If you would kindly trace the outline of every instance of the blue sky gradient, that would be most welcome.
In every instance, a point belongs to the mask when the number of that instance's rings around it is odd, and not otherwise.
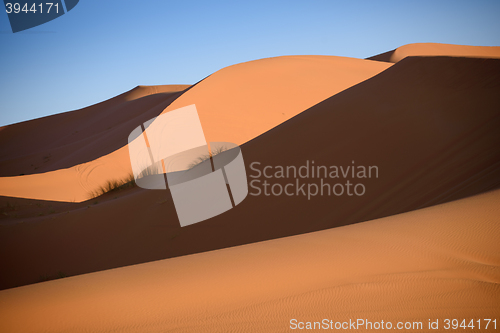
[[[272,56],[306,54],[332,55],[365,58],[409,43],[426,42],[492,46],[500,46],[500,1],[250,1],[245,3],[234,1],[118,1],[80,0],[79,4],[70,12],[50,22],[26,31],[12,34],[6,12],[0,14],[0,126],[62,112],[78,109],[105,100],[139,85],[178,84],[191,84],[224,67],[238,63]]]

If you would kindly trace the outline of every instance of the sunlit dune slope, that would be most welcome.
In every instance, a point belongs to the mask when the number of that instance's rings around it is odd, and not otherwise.
[[[444,331],[445,319],[473,320],[477,331],[492,331],[493,323],[485,330],[486,318],[496,318],[500,310],[500,258],[498,250],[500,235],[500,190],[490,193],[399,215],[334,229],[127,267],[0,291],[0,330],[7,332],[167,332],[289,332],[292,318],[301,322],[329,320],[334,323],[360,319],[376,322],[390,322],[394,329],[398,322],[423,323],[417,331],[428,331],[429,319],[439,322],[439,332]],[[481,320],[482,330],[477,330],[477,320]],[[362,325],[357,331],[366,331]]]
[[[239,144],[248,141],[317,103],[388,68],[390,64],[358,59],[328,56],[292,56],[257,60],[224,68],[203,80],[185,93],[163,112],[192,104],[197,106],[207,141],[227,141]],[[51,144],[45,147],[43,139],[33,151],[33,158],[40,163],[54,158],[50,171],[56,166],[66,169],[39,174],[6,178],[0,178],[0,195],[45,200],[81,202],[88,199],[92,191],[110,180],[120,180],[128,177],[131,171],[126,142],[129,132],[145,120],[161,113],[166,106],[180,94],[169,96],[145,97],[126,105],[126,112],[132,117],[121,126],[121,130],[108,135],[106,129],[113,125],[113,106],[110,106],[110,116],[105,119],[98,109],[95,114],[83,116],[85,134],[78,134],[80,151],[72,145],[75,128],[70,125],[65,137],[56,142],[62,147],[51,149]],[[52,134],[45,134],[49,130],[41,125],[42,119],[12,126],[22,131],[19,152],[9,147],[10,154],[22,154],[31,141],[24,133],[36,129],[53,139]],[[20,174],[24,171],[15,171],[14,165],[19,165],[19,159],[9,160],[10,155],[6,153],[6,165],[11,164],[8,174]],[[98,129],[104,130],[99,137],[92,137],[95,123]],[[149,112],[142,114],[146,102],[154,105]],[[69,161],[86,161],[91,157],[97,159],[77,165]],[[109,152],[109,147],[121,148],[105,156],[99,155]],[[64,117],[58,115],[53,117],[62,121]],[[108,110],[104,105],[105,115]]]
[[[11,202],[15,207],[1,218],[12,224],[0,228],[0,252],[6,254],[0,261],[0,283],[3,288],[36,282],[42,274],[55,274],[59,271],[72,275],[266,240],[330,228],[392,215],[465,197],[500,187],[500,177],[500,60],[441,57],[409,57],[374,77],[329,98],[243,145],[242,149],[249,181],[260,180],[260,184],[251,182],[250,194],[242,203],[224,214],[191,226],[180,228],[172,200],[168,191],[131,190],[127,193],[115,192],[91,202],[57,207],[50,213],[50,203],[40,201],[43,216],[29,218],[23,211],[23,205],[36,203]],[[377,166],[378,178],[373,173],[372,178],[329,178],[322,180],[330,185],[352,183],[365,185],[365,195],[319,195],[308,197],[294,187],[288,189],[293,195],[266,195],[255,196],[258,187],[263,192],[263,181],[284,186],[288,184],[320,184],[320,179],[266,178],[253,169],[271,166],[267,173],[274,177],[275,166],[304,166],[308,161],[318,166],[356,166]]]
[[[367,59],[395,63],[409,56],[444,56],[463,57],[486,58],[500,58],[500,46],[491,47],[489,46],[473,46],[448,44],[432,43],[415,43],[401,46],[394,50],[370,57]]]
[[[388,68],[387,64],[382,65],[376,62],[352,58],[328,56],[287,56],[262,59],[227,67],[209,76],[170,105],[165,112],[196,103],[207,141],[212,142],[226,141],[241,144],[252,139],[325,99],[373,76]]]
[[[128,135],[138,124],[158,115],[176,98],[181,95],[188,85],[163,85],[161,86],[139,86],[118,96],[97,104],[78,110],[45,117],[6,126],[0,128],[0,176],[15,176],[42,173],[63,168],[67,168],[96,159],[126,145]]]

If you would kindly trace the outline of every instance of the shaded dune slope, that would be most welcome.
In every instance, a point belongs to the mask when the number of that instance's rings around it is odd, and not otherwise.
[[[439,321],[442,332],[445,318],[466,318],[480,321],[484,332],[485,318],[494,318],[500,312],[500,260],[497,241],[500,237],[500,190],[486,194],[403,214],[353,225],[301,235],[89,274],[7,290],[0,291],[0,330],[7,332],[204,332],[289,332],[292,317],[300,321],[321,321],[325,318],[340,322],[362,318],[371,322],[390,321],[395,329],[397,322],[422,322],[421,328],[414,331],[427,331],[429,318]]]
[[[363,183],[367,189],[364,196],[318,196],[309,200],[304,196],[249,196],[237,207],[215,218],[184,228],[179,227],[174,207],[168,191],[149,191],[133,189],[123,193],[111,193],[99,199],[99,203],[88,207],[83,203],[59,207],[55,214],[0,228],[0,266],[5,273],[0,278],[0,285],[4,288],[35,282],[43,274],[54,274],[59,271],[72,275],[298,234],[384,217],[465,197],[493,189],[500,185],[500,97],[497,93],[500,87],[500,60],[438,57],[410,57],[372,78],[329,98],[242,146],[248,177],[256,174],[250,168],[250,163],[258,161],[262,166],[293,165],[298,167],[313,159],[316,165],[350,166],[354,160],[356,165],[378,166],[380,177],[368,179],[349,179],[353,183]],[[296,179],[271,179],[273,183],[286,184]],[[345,179],[326,179],[330,184],[345,183]],[[302,182],[320,183],[318,179],[298,179]],[[22,214],[23,200],[18,198],[19,214]],[[12,217],[11,222],[21,221]]]
[[[143,120],[174,109],[196,103],[207,141],[227,141],[241,144],[250,140],[330,96],[350,87],[377,74],[391,66],[391,64],[359,59],[329,56],[287,56],[252,61],[227,67],[209,76],[185,92],[163,111],[163,108],[177,96],[172,96],[143,115],[126,124],[123,129],[132,129],[140,125],[139,118]],[[43,174],[0,178],[0,194],[6,196],[57,201],[70,201],[79,202],[88,200],[90,193],[108,181],[125,179],[132,173],[127,148],[121,145],[119,149],[89,162],[76,165],[71,168],[57,170]],[[102,139],[85,147],[85,152],[77,151],[67,156],[54,158],[58,165],[68,165],[59,160],[74,162],[84,155],[95,156],[112,146],[103,140],[109,138],[106,134]],[[128,137],[129,132],[121,131],[114,134],[111,141],[123,143]],[[128,110],[133,114],[143,112],[141,104],[133,104]],[[97,145],[104,145],[104,148],[94,149]],[[13,165],[20,164],[13,161]]]
[[[240,145],[271,129],[325,99],[365,80],[389,68],[391,64],[386,64],[354,58],[331,56],[283,56],[257,60],[226,67],[208,77],[173,102],[164,112],[168,112],[187,105],[196,104],[207,142],[232,142]]]
[[[435,43],[415,43],[401,46],[394,50],[367,58],[367,59],[372,60],[395,63],[409,56],[447,56],[462,57],[485,58],[500,58],[500,47],[459,45]]]
[[[10,125],[0,128],[0,176],[17,176],[21,174],[27,174],[41,173],[69,167],[96,159],[126,145],[128,135],[137,125],[158,115],[189,86],[185,85],[166,85],[162,86],[139,86],[118,96],[97,104],[85,108]]]

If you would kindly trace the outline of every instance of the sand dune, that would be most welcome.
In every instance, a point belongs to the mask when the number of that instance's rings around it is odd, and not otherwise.
[[[83,109],[42,118],[3,127],[0,132],[1,152],[1,169],[3,175],[19,175],[10,177],[0,177],[0,193],[7,196],[15,197],[74,202],[88,200],[92,192],[107,181],[126,178],[131,172],[126,149],[122,149],[127,143],[128,134],[140,123],[158,115],[189,86],[185,85],[167,85],[163,86],[140,86],[109,100]]]
[[[352,58],[329,56],[286,56],[263,59],[227,67],[213,74],[188,91],[170,105],[165,112],[196,103],[205,136],[208,142],[232,142],[240,145],[269,130],[318,103],[391,67],[380,63]]]
[[[380,177],[368,179],[325,179],[329,183],[363,183],[367,188],[364,196],[317,196],[310,199],[303,195],[285,196],[249,196],[237,207],[215,218],[181,229],[168,191],[148,191],[136,189],[108,194],[93,202],[50,207],[51,203],[18,199],[10,202],[14,207],[1,219],[10,224],[0,228],[0,252],[9,254],[0,259],[0,265],[5,273],[0,276],[0,285],[5,288],[36,282],[42,274],[54,275],[59,271],[73,275],[310,232],[392,215],[450,201],[490,190],[500,186],[500,131],[499,60],[434,57],[417,58],[411,56],[374,77],[335,95],[243,145],[242,150],[249,177],[257,174],[250,167],[250,163],[258,161],[263,166],[291,165],[299,167],[314,160],[316,165],[351,166],[353,159],[357,165],[378,166]],[[274,179],[267,181],[283,185],[296,179]],[[35,212],[45,215],[33,217]]]
[[[400,322],[422,322],[423,331],[428,331],[428,319],[439,320],[440,331],[444,331],[444,318],[474,320],[496,317],[500,311],[500,259],[498,249],[500,234],[500,190],[490,193],[413,212],[329,230],[122,268],[0,291],[0,329],[5,332],[167,332],[289,332],[291,318],[303,322],[329,320],[336,322],[363,319],[373,322],[388,321],[395,326]]]
[[[162,86],[139,86],[118,96],[97,104],[78,110],[54,115],[6,126],[0,128],[0,176],[16,176],[42,173],[67,168],[93,160],[110,153],[126,145],[129,133],[140,123],[156,116],[186,89],[189,85],[166,85]]]
[[[221,70],[213,74],[186,92],[186,96],[170,106],[164,112],[195,103],[198,109],[207,141],[227,141],[239,144],[248,141],[317,103],[388,68],[391,65],[370,61],[350,58],[323,56],[292,56],[264,59],[236,65]],[[27,176],[7,177],[0,178],[0,195],[6,196],[46,200],[76,202],[87,201],[91,192],[108,181],[127,178],[131,171],[128,150],[125,146],[129,132],[120,131],[112,136],[101,135],[100,140],[90,137],[86,139],[83,153],[71,145],[58,149],[37,153],[32,157],[38,160],[50,159],[53,154],[57,154],[58,161],[53,163],[60,168],[71,168]],[[162,109],[180,95],[178,93],[171,96],[159,96],[165,100],[140,117],[141,121],[159,115]],[[84,127],[93,132],[93,122],[97,121],[100,127],[112,126],[113,117],[109,117],[101,124],[101,117],[86,117],[92,121]],[[143,99],[139,102],[127,105],[127,110],[133,115],[140,112],[151,101]],[[15,159],[4,163],[11,164],[9,174],[15,173],[15,166],[21,162],[28,164],[25,160]],[[132,122],[128,122],[121,128],[131,130],[141,123],[137,118]],[[16,124],[12,126],[23,134],[32,123],[24,125]],[[97,159],[74,166],[70,162],[86,160],[91,155]],[[23,141],[19,139],[21,152],[29,142],[25,136]],[[95,156],[109,151],[109,147],[121,148],[105,156]],[[59,156],[69,151],[76,151],[69,155]],[[40,154],[47,154],[50,158],[40,158]],[[33,125],[39,126],[40,120],[34,120]],[[13,141],[11,149],[18,149]],[[111,143],[102,143],[103,140],[111,140]],[[39,127],[39,131],[46,131],[43,127]],[[95,149],[102,145],[106,148]]]
[[[458,45],[434,43],[415,43],[401,46],[394,50],[370,57],[367,59],[395,63],[409,56],[444,56],[463,57],[486,58],[500,58],[500,47]]]
[[[410,44],[367,60],[320,56],[295,56],[264,59],[227,67],[192,86],[139,87],[102,103],[83,109],[0,128],[0,231],[0,289],[12,288],[0,291],[0,332],[227,332],[290,332],[290,321],[327,323],[362,319],[377,323],[422,322],[421,331],[428,331],[429,320],[439,320],[439,331],[445,331],[445,318],[472,321],[476,331],[484,331],[485,318],[499,319],[500,279],[500,130],[500,59],[500,47],[474,47],[437,44]],[[131,173],[125,139],[129,131],[148,118],[191,104],[197,105],[207,141],[230,141],[241,145],[250,183],[250,195],[232,211],[181,229],[169,191],[149,191],[133,187],[110,192],[90,201],[84,201],[93,189],[107,180],[120,179]],[[342,188],[362,184],[363,195],[306,195],[310,189],[325,189],[322,181]],[[279,166],[300,168],[308,164],[308,177],[276,178]],[[341,168],[339,177],[322,179],[311,175],[311,165]],[[350,172],[355,165],[376,170],[376,176],[366,178]],[[292,184],[292,194],[273,195],[272,184],[282,189]],[[253,195],[268,181],[267,194]],[[272,176],[257,175],[268,165]],[[36,283],[65,275],[69,278]]]

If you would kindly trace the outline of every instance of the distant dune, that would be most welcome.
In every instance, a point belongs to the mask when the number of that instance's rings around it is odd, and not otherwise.
[[[500,47],[498,46],[493,47],[485,46],[471,46],[435,43],[415,43],[401,46],[394,50],[370,57],[369,60],[376,60],[378,61],[395,63],[409,56],[444,56],[463,57],[486,58],[500,58]]]
[[[0,128],[0,176],[14,176],[36,174],[67,168],[93,160],[108,154],[126,145],[129,133],[140,123],[156,116],[186,89],[190,85],[165,85],[161,86],[139,86],[118,96],[97,104],[78,110],[54,115],[6,126]]]
[[[500,237],[500,190],[485,194],[425,209],[353,225],[302,235],[100,272],[0,291],[0,331],[8,332],[205,332],[289,332],[291,319],[301,322],[346,322],[362,319],[373,323],[391,322],[392,327],[409,322],[418,331],[428,331],[429,320],[439,322],[439,332],[445,331],[445,319],[474,320],[476,331],[485,331],[486,318],[495,318],[500,312],[500,260],[497,241]],[[481,320],[482,330],[477,330],[477,320]],[[364,325],[356,331],[366,332]]]
[[[451,57],[409,57],[388,68],[384,71],[309,108],[265,132],[272,124],[264,117],[241,116],[240,126],[230,114],[240,110],[224,107],[225,101],[221,98],[219,110],[208,92],[212,82],[217,95],[222,90],[217,73],[203,81],[177,99],[169,108],[200,101],[200,115],[203,121],[212,111],[215,118],[229,121],[238,130],[231,134],[229,127],[224,135],[238,143],[244,139],[242,123],[255,130],[244,134],[258,136],[241,146],[250,182],[257,173],[249,167],[251,162],[260,162],[262,166],[303,166],[306,162],[329,166],[374,165],[378,167],[380,177],[367,179],[350,179],[351,183],[363,183],[367,189],[364,196],[319,196],[309,199],[302,195],[284,196],[249,196],[237,207],[215,218],[184,228],[180,228],[169,192],[132,189],[108,194],[92,201],[81,203],[55,203],[17,198],[2,198],[2,208],[7,206],[0,231],[0,252],[8,254],[0,258],[0,287],[5,288],[36,282],[44,275],[55,276],[59,271],[73,275],[305,233],[379,218],[451,201],[500,187],[500,94],[500,60]],[[232,80],[244,80],[236,65],[218,73],[233,78],[227,82],[229,106],[236,105],[231,99],[233,95],[244,94],[241,105],[258,105],[260,96],[248,87],[239,92],[230,88]],[[296,90],[289,96],[287,91],[276,93],[268,85],[255,88],[271,102],[273,96],[301,100]],[[279,112],[274,106],[264,110],[278,123]],[[284,57],[285,61],[297,61],[307,67],[318,62]],[[205,130],[209,138],[220,139],[210,126],[218,125],[216,121]],[[272,178],[271,182],[283,185],[296,180]],[[263,105],[245,110],[261,115]],[[326,179],[330,184],[345,183],[347,179]],[[262,66],[272,72],[265,64],[280,59],[264,59]],[[320,60],[318,67],[328,67],[329,62]],[[250,62],[250,69],[261,65]],[[379,62],[362,60],[362,64]],[[284,76],[282,69],[276,77]],[[248,75],[257,75],[249,70]]]
[[[5,128],[6,134],[0,140],[8,143],[3,163],[7,166],[5,174],[10,175],[24,173],[32,175],[0,178],[0,195],[15,197],[57,201],[78,202],[87,200],[92,191],[110,180],[120,180],[129,176],[131,170],[126,140],[130,131],[143,121],[176,108],[196,103],[207,141],[227,141],[239,144],[248,141],[328,97],[371,77],[386,69],[391,65],[366,60],[328,56],[291,56],[264,59],[231,66],[213,74],[186,92],[186,96],[164,110],[163,109],[182,93],[152,95],[126,104],[118,104],[123,100],[117,97],[118,101],[111,100],[73,113],[53,116],[25,123],[11,125]],[[27,167],[27,163],[36,163],[33,167],[42,165],[53,159],[51,170],[56,166],[67,168],[40,174]],[[23,133],[35,130],[34,138],[41,138],[34,148],[28,148],[31,138]],[[84,125],[67,122],[68,127],[60,128],[59,122],[65,124],[68,117],[82,119]],[[24,155],[24,149],[32,153],[28,157],[18,158],[19,153]],[[64,138],[54,137],[58,130],[65,133]],[[108,135],[108,130],[114,126],[120,129]],[[82,134],[75,133],[73,128],[81,128]],[[83,140],[73,145],[62,143]],[[137,118],[124,118],[123,113]],[[112,150],[118,149],[109,154],[97,156]],[[91,156],[96,159],[85,163]],[[7,141],[13,135],[16,140]],[[115,113],[119,113],[114,124]],[[51,131],[55,122],[56,130]],[[53,153],[49,147],[54,147]]]

